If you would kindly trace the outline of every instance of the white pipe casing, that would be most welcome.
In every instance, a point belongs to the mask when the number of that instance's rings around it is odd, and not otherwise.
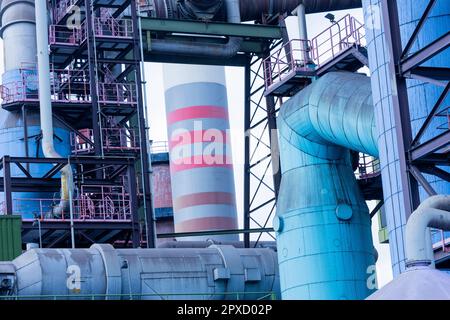
[[[193,300],[198,299],[219,300],[249,299],[254,300],[271,293],[279,296],[279,278],[276,252],[267,248],[238,249],[231,246],[214,245],[206,248],[156,249],[114,249],[110,244],[96,244],[87,249],[34,249],[26,252],[12,261],[0,263],[0,284],[3,280],[6,284],[0,288],[0,295],[18,296],[22,299],[52,299],[54,294],[68,300],[92,299],[121,300],[135,299],[140,300]]]
[[[46,158],[63,158],[55,149],[53,138],[54,135],[51,98],[50,71],[49,63],[48,42],[47,5],[45,1],[35,1],[36,27],[37,49],[38,65],[39,87],[40,113],[40,119],[42,135],[42,147],[43,153]],[[73,173],[70,165],[66,165],[61,170],[61,200],[58,205],[54,208],[52,213],[55,217],[61,215],[69,206],[70,193],[73,195]]]
[[[36,52],[35,33],[34,0],[4,0],[0,2],[0,36],[3,40],[4,70],[6,72],[13,70],[17,70],[24,67],[24,63],[33,65],[36,59],[35,52]]]
[[[431,245],[429,230],[429,228],[434,228],[441,229],[446,231],[450,230],[450,195],[437,195],[429,198],[420,204],[410,217],[406,226],[406,246],[407,266],[428,265],[432,263],[430,255]]]

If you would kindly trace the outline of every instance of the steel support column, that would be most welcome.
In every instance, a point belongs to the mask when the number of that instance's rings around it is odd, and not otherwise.
[[[388,66],[389,74],[393,76],[393,81],[392,85],[393,89],[392,97],[394,118],[395,119],[397,144],[399,159],[400,171],[403,199],[402,198],[406,214],[407,219],[420,203],[418,184],[416,180],[412,177],[409,169],[408,154],[413,138],[412,133],[406,80],[399,72],[400,68],[399,63],[403,52],[402,45],[399,22],[399,18],[396,0],[382,0],[382,10],[385,35],[389,58]]]
[[[131,164],[127,167],[128,185],[128,189],[130,200],[130,209],[132,221],[132,243],[134,249],[140,246],[140,234],[139,221],[138,208],[137,187],[136,172],[133,164]]]
[[[2,163],[3,171],[3,180],[5,204],[6,215],[13,215],[12,198],[11,174],[10,161],[10,157],[8,156],[4,156],[3,159]]]
[[[88,60],[89,74],[90,88],[91,104],[92,126],[93,132],[94,154],[99,157],[102,153],[102,138],[101,136],[100,113],[98,101],[98,86],[96,74],[97,74],[96,61],[96,52],[94,40],[95,36],[93,28],[93,18],[94,12],[92,12],[92,0],[85,0],[84,4],[85,4],[87,43]]]
[[[155,225],[155,220],[152,199],[150,179],[150,173],[149,150],[148,145],[149,141],[147,138],[146,116],[144,112],[143,85],[141,71],[141,61],[143,61],[141,54],[139,27],[137,11],[136,1],[131,1],[131,13],[133,28],[133,54],[135,62],[135,78],[138,103],[137,105],[138,123],[140,135],[140,158],[142,169],[142,182],[144,207],[146,219],[146,227],[147,247],[154,248],[156,244]]]
[[[244,215],[243,213],[244,225],[244,229],[246,230],[250,229],[250,161],[250,137],[249,135],[251,123],[251,99],[250,95],[251,85],[251,62],[250,57],[245,67],[245,92],[244,115],[244,131],[245,135],[244,148],[244,191],[243,197],[244,201],[243,205]],[[250,233],[244,233],[244,248],[250,248]]]

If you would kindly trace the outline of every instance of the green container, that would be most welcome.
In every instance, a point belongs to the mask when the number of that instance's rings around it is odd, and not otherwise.
[[[9,261],[14,259],[22,253],[22,249],[21,228],[22,221],[21,216],[13,215],[0,215],[0,261]]]

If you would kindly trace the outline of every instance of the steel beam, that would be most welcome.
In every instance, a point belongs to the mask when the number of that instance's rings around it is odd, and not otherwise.
[[[278,195],[281,182],[280,154],[278,142],[278,135],[276,117],[276,107],[275,98],[270,95],[265,97],[266,102],[268,122],[269,136],[270,145],[271,153],[271,159],[273,175],[274,188],[275,198],[278,199]]]
[[[429,60],[446,49],[450,46],[450,31],[445,34],[426,46],[421,49],[407,58],[402,60],[400,68],[402,75],[410,71],[414,68],[419,66],[423,63]]]
[[[85,0],[84,3],[85,6],[87,39],[89,76],[91,101],[91,110],[94,146],[94,154],[98,156],[102,155],[102,139],[100,129],[100,113],[98,101],[98,97],[96,76],[97,72],[96,59],[94,42],[92,41],[95,37],[93,29],[93,13],[91,9],[91,4],[92,0]]]
[[[420,183],[429,196],[433,196],[438,194],[436,192],[434,189],[425,178],[417,167],[413,166],[410,166],[410,171],[411,173],[418,183]]]
[[[238,54],[231,58],[227,59],[213,58],[214,57],[209,58],[189,56],[159,54],[146,50],[144,53],[144,60],[147,62],[170,63],[187,64],[215,65],[222,66],[245,67],[247,55],[243,54]]]
[[[399,158],[401,186],[402,186],[403,203],[405,210],[406,218],[408,218],[420,203],[419,193],[417,181],[411,177],[408,160],[407,152],[410,148],[412,141],[412,133],[407,90],[406,79],[396,71],[399,69],[398,63],[403,52],[402,45],[402,41],[400,31],[398,9],[396,0],[382,0],[382,10],[386,44],[387,44],[387,52],[389,56],[388,69],[389,74],[393,76],[393,88],[392,99],[394,116],[396,129],[395,134],[397,141],[397,145]]]
[[[252,24],[237,24],[222,22],[211,22],[180,20],[159,19],[142,17],[142,31],[145,32],[149,31],[156,32],[172,33],[197,34],[212,36],[233,37],[240,37],[271,40],[281,39],[283,30],[283,28],[279,26],[272,26]]]
[[[413,148],[410,152],[411,161],[416,161],[434,152],[444,148],[450,145],[450,129],[441,134],[418,146]],[[450,150],[445,150],[446,152]]]
[[[128,191],[130,198],[130,208],[132,220],[132,240],[133,248],[136,248],[140,246],[140,236],[139,221],[138,208],[137,185],[136,174],[134,166],[130,165],[127,170],[128,180]]]
[[[251,98],[250,94],[251,88],[251,64],[250,58],[247,58],[247,62],[245,66],[245,82],[244,87],[245,87],[244,118],[244,175],[243,208],[244,212],[243,217],[244,221],[243,225],[246,230],[250,229],[250,161],[250,138],[251,116]],[[250,234],[245,232],[244,237],[244,248],[250,248]]]
[[[141,61],[144,59],[141,57],[140,36],[138,32],[139,26],[137,12],[137,2],[132,0],[130,8],[134,33],[133,34],[133,57],[135,61],[135,76],[137,96],[138,101],[137,108],[138,123],[140,135],[139,134],[140,146],[140,161],[142,169],[141,173],[142,177],[143,198],[144,213],[146,217],[146,227],[147,247],[153,248],[156,246],[155,221],[152,199],[150,177],[151,173],[150,171],[149,150],[148,145],[149,141],[147,137],[146,116],[144,113],[143,85],[141,71]]]
[[[185,237],[206,236],[229,235],[236,234],[240,234],[263,233],[269,233],[274,231],[273,228],[260,228],[256,229],[248,229],[226,230],[219,230],[209,231],[195,232],[173,233],[166,233],[157,235],[158,238],[178,238]]]
[[[448,182],[450,182],[450,173],[439,168],[435,166],[424,166],[420,168],[423,172],[436,176]],[[449,160],[448,165],[450,165],[450,161]]]
[[[444,90],[441,94],[434,106],[416,135],[412,143],[413,146],[417,145],[420,141],[421,138],[440,108],[442,104],[445,100],[450,90],[450,82],[449,82]]]
[[[43,158],[21,157],[12,157],[8,156],[11,163],[15,163],[46,164],[66,164],[70,161],[71,164],[98,165],[104,164],[107,165],[120,165],[131,164],[135,162],[135,158],[129,157],[124,157],[120,158],[116,157],[103,157],[105,158],[94,157],[71,156],[67,158]]]
[[[3,188],[5,203],[5,211],[6,215],[12,215],[13,213],[12,197],[11,178],[10,164],[10,160],[9,156],[4,156],[2,161],[3,167]]]
[[[417,67],[406,73],[405,77],[431,83],[440,86],[445,87],[450,80],[450,68],[429,67],[425,67]]]
[[[423,14],[411,36],[403,51],[401,55],[401,58],[406,58],[409,53],[411,49],[417,38],[418,34],[419,34],[428,18],[429,14],[435,5],[436,4],[436,0],[430,0]]]

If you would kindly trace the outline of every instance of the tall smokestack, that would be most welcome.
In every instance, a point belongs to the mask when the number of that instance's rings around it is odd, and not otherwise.
[[[184,65],[165,65],[164,70],[166,105],[167,120],[170,154],[170,162],[174,211],[175,232],[192,232],[210,230],[226,230],[238,228],[233,168],[229,136],[229,123],[227,93],[224,67]],[[180,240],[201,240],[212,239],[220,241],[238,241],[238,235],[223,235],[219,236],[187,237]]]

